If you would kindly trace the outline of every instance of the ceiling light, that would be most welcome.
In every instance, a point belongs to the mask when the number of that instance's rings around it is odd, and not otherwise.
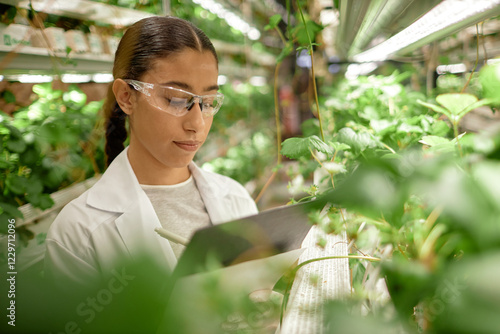
[[[453,74],[459,73],[463,73],[467,71],[467,68],[465,64],[461,63],[459,64],[441,65],[437,66],[436,70],[438,74],[452,73]]]
[[[354,64],[350,64],[347,68],[347,72],[346,70],[345,77],[348,79],[355,79],[359,76],[367,75],[373,71],[378,67],[377,63],[373,62],[366,62],[368,63]]]
[[[91,81],[92,77],[91,75],[83,74],[63,74],[61,77],[61,81],[64,83],[86,83]]]
[[[92,81],[94,81],[96,83],[108,83],[113,81],[114,79],[112,74],[108,73],[97,73],[92,76]]]
[[[18,81],[22,83],[41,83],[52,82],[53,79],[52,76],[46,75],[35,75],[23,74],[21,75],[15,76],[11,79]]]
[[[444,0],[423,16],[408,27],[389,39],[366,51],[353,56],[353,61],[360,62],[381,61],[386,60],[392,55],[399,51],[402,53],[409,52],[417,48],[427,44],[437,39],[445,37],[469,26],[500,14],[500,0]]]

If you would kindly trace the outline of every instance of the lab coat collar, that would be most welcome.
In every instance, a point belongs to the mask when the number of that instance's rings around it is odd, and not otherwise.
[[[115,212],[125,212],[132,207],[134,203],[138,203],[140,194],[144,193],[129,162],[127,155],[128,146],[116,157],[102,176],[90,190],[87,199],[87,204],[101,210]]]
[[[136,207],[138,203],[143,203],[147,197],[140,185],[127,157],[128,146],[117,156],[100,179],[89,191],[87,200],[87,204],[101,210],[115,212],[127,212]],[[198,167],[193,161],[188,166],[192,174],[212,222],[219,223],[225,221],[224,207],[229,188],[224,185],[224,182],[215,182],[213,177],[221,177],[218,175],[212,175]]]

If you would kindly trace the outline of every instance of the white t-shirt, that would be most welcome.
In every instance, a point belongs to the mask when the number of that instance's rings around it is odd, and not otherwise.
[[[140,185],[150,200],[157,215],[162,227],[169,231],[187,239],[190,239],[196,230],[212,225],[210,219],[193,177],[191,175],[187,181],[174,185]],[[176,257],[179,258],[185,248],[185,246],[169,241]]]

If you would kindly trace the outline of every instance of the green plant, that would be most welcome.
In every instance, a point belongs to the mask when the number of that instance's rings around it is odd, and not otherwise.
[[[242,184],[245,184],[253,180],[258,182],[263,177],[267,167],[272,162],[273,156],[272,151],[273,143],[271,140],[272,135],[266,130],[254,133],[250,138],[245,139],[237,145],[229,148],[225,156],[216,158],[204,164],[203,168],[228,176],[236,180]]]
[[[322,98],[324,121],[328,132],[323,141],[315,135],[319,127],[315,120],[303,124],[304,137],[287,139],[282,146],[282,154],[301,163],[302,171],[317,172],[313,191],[307,192],[318,201],[317,211],[310,213],[311,222],[328,233],[346,233],[350,244],[353,293],[346,301],[325,301],[325,327],[332,332],[415,333],[458,333],[479,332],[494,333],[499,324],[491,315],[500,311],[500,305],[493,295],[497,289],[487,282],[500,247],[500,209],[496,187],[500,181],[499,146],[500,134],[478,134],[458,135],[458,123],[465,114],[476,107],[498,102],[498,91],[494,91],[496,81],[490,81],[483,89],[486,99],[480,100],[472,94],[445,94],[435,98],[443,107],[421,102],[422,94],[410,92],[401,83],[405,77],[396,73],[389,77],[373,76],[340,82],[328,98]],[[432,115],[420,105],[436,110],[448,116],[454,129],[454,138],[447,138],[449,128],[445,122]],[[369,288],[384,278],[391,299],[380,299],[380,292]],[[459,140],[464,143],[460,156],[454,154]],[[459,326],[454,322],[460,317]],[[324,246],[324,240],[317,241]]]
[[[419,103],[435,111],[446,115],[451,122],[454,130],[454,134],[459,152],[462,155],[461,145],[460,147],[458,130],[460,121],[466,114],[475,109],[482,106],[491,104],[495,102],[495,99],[487,98],[480,100],[474,95],[463,93],[452,93],[448,94],[437,95],[436,100],[442,106],[435,105],[418,100]]]
[[[0,163],[1,171],[0,190],[0,207],[3,223],[10,217],[21,217],[18,206],[28,203],[43,210],[49,208],[54,204],[49,194],[75,182],[81,181],[101,171],[103,167],[104,157],[100,135],[95,128],[99,109],[102,103],[98,102],[87,103],[85,94],[75,86],[70,86],[66,92],[52,89],[50,84],[34,85],[33,90],[38,97],[31,105],[16,112],[13,117],[4,114],[0,116]],[[2,231],[7,225],[2,223]]]

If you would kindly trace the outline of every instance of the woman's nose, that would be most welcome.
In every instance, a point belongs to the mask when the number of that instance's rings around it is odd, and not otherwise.
[[[202,111],[202,106],[201,102],[198,98],[188,109],[188,113],[184,116],[185,118],[184,126],[185,130],[191,131],[198,132],[203,130],[205,125],[205,120]]]

